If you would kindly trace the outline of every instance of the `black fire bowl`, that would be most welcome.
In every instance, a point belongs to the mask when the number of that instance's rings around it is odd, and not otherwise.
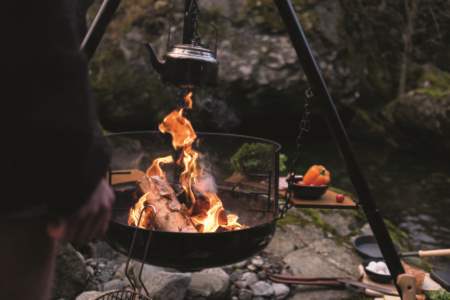
[[[222,199],[226,207],[235,207],[232,211],[242,217],[242,222],[246,224],[254,223],[257,218],[259,224],[244,229],[232,231],[209,233],[188,233],[153,231],[127,226],[127,218],[130,206],[135,202],[132,190],[116,191],[116,199],[114,213],[107,235],[107,241],[115,250],[123,254],[128,255],[133,236],[136,231],[135,244],[131,252],[131,258],[153,265],[176,269],[183,272],[197,271],[202,269],[227,265],[241,261],[257,253],[266,247],[273,237],[275,230],[275,213],[270,211],[263,213],[259,210],[253,211],[238,211],[237,201],[232,197],[226,197]],[[245,202],[250,206],[258,207],[267,209],[267,202],[261,200],[257,203],[253,199]],[[150,237],[148,254],[145,256],[145,244]]]

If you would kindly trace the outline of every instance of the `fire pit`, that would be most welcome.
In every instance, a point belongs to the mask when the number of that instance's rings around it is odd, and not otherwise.
[[[280,145],[272,141],[251,137],[227,134],[205,133],[198,133],[193,148],[200,153],[199,164],[211,175],[208,180],[209,188],[214,188],[223,205],[224,211],[229,215],[235,215],[242,227],[229,230],[220,227],[214,232],[181,232],[156,229],[144,229],[129,225],[130,211],[142,196],[143,193],[139,187],[139,181],[148,167],[156,158],[166,156],[171,153],[178,154],[172,148],[170,136],[154,131],[113,134],[108,136],[114,148],[111,174],[110,178],[117,197],[109,230],[107,234],[107,240],[114,249],[135,259],[154,265],[173,268],[184,271],[190,271],[230,264],[244,259],[260,251],[271,241],[275,228],[275,221],[278,214],[278,164]],[[182,190],[179,186],[179,177],[180,171],[176,164],[164,165],[166,179],[176,191]],[[183,193],[176,192],[178,200],[182,203],[186,200]],[[245,149],[250,150],[241,155]],[[265,149],[258,152],[254,149]]]

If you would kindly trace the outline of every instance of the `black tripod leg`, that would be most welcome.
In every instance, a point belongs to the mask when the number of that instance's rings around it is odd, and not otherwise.
[[[368,220],[370,226],[379,245],[384,258],[394,279],[404,272],[397,252],[380,213],[372,196],[366,180],[357,162],[345,129],[335,106],[334,102],[329,93],[318,66],[314,58],[300,23],[290,0],[274,0],[280,15],[284,22],[301,64],[311,86],[316,100],[320,107],[322,112],[326,118],[328,125],[346,165],[350,178],[354,186],[361,206]]]

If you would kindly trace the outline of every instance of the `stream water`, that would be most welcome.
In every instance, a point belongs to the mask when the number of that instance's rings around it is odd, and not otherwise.
[[[392,152],[386,148],[359,143],[354,143],[354,148],[357,158],[383,216],[409,233],[412,246],[416,249],[450,248],[450,164],[430,155]],[[313,164],[324,164],[332,173],[332,185],[355,193],[345,167],[344,162],[332,140],[307,142],[303,148],[299,165],[297,169],[299,173],[303,173],[307,167]],[[283,146],[283,151],[290,159],[295,156],[296,150],[292,143],[286,142]]]

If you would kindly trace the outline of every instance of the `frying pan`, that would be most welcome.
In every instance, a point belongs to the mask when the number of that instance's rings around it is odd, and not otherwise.
[[[353,242],[355,249],[360,256],[366,259],[373,259],[375,260],[383,258],[379,247],[376,240],[375,240],[374,236],[370,235],[364,235],[356,238]],[[450,256],[450,249],[438,249],[436,250],[423,250],[408,252],[399,253],[399,257],[420,257],[443,256]]]

